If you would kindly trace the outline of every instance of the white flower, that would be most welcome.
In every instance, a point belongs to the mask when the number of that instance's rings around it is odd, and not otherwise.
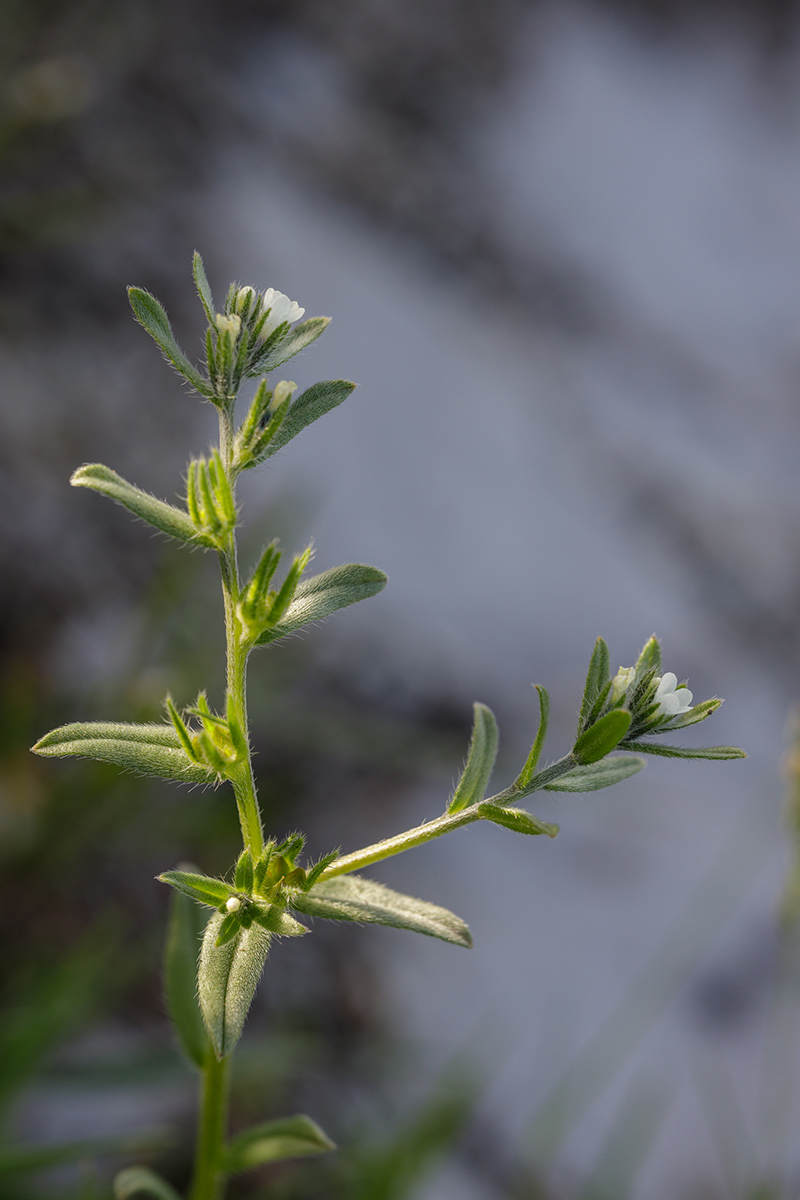
[[[301,318],[305,313],[305,309],[299,306],[296,302],[291,300],[284,294],[271,288],[265,291],[262,298],[262,311],[270,312],[259,334],[259,340],[266,340],[278,326],[284,323],[292,324]]]
[[[220,334],[227,334],[231,341],[234,342],[238,336],[241,328],[241,319],[238,315],[234,314],[227,316],[223,314],[216,314],[216,325]]]
[[[612,703],[617,701],[626,692],[633,681],[636,673],[635,667],[620,667],[612,682],[611,698]]]
[[[228,912],[231,913],[237,911],[241,908],[241,902],[238,897],[230,896],[226,902],[225,906]]]
[[[657,716],[673,717],[688,712],[692,706],[693,695],[691,691],[684,687],[677,688],[677,677],[673,672],[668,672],[655,680],[657,685],[655,694],[655,698],[659,706]]]

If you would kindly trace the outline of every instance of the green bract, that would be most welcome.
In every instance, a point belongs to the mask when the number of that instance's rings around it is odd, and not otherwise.
[[[43,736],[33,749],[40,755],[91,757],[129,770],[190,784],[229,784],[238,809],[244,848],[223,879],[185,865],[158,877],[173,889],[164,964],[165,999],[181,1048],[203,1078],[201,1116],[191,1200],[219,1200],[225,1177],[272,1161],[327,1152],[334,1145],[309,1116],[260,1123],[227,1142],[225,1128],[229,1057],[239,1039],[269,952],[275,938],[304,936],[310,930],[296,916],[388,926],[412,931],[469,948],[470,931],[462,919],[438,905],[402,894],[356,872],[463,826],[483,821],[526,836],[556,836],[559,827],[516,806],[520,800],[541,792],[591,792],[622,782],[643,768],[643,758],[611,751],[640,751],[669,757],[732,758],[743,752],[727,746],[687,750],[652,739],[707,719],[722,703],[716,698],[692,706],[692,695],[672,672],[662,673],[659,643],[651,637],[633,667],[622,667],[612,679],[607,644],[598,638],[589,664],[574,745],[563,757],[540,767],[551,712],[548,691],[537,684],[540,717],[533,744],[513,783],[487,798],[498,749],[498,724],[489,708],[476,702],[466,765],[442,813],[416,827],[344,855],[335,850],[314,862],[302,862],[303,834],[265,838],[252,769],[245,676],[250,653],[382,591],[387,577],[378,568],[352,562],[309,576],[310,546],[286,560],[275,539],[268,542],[248,576],[239,574],[237,478],[282,450],[309,425],[340,406],[356,385],[344,379],[314,383],[295,398],[296,384],[283,380],[270,384],[267,375],[315,341],[329,324],[326,316],[301,320],[306,310],[281,291],[232,284],[218,312],[200,255],[194,254],[193,273],[206,324],[204,365],[194,365],[179,346],[163,307],[148,291],[133,287],[128,294],[136,318],[184,380],[219,411],[219,442],[206,456],[189,462],[185,478],[185,508],[159,500],[100,463],[79,467],[71,482],[113,499],[164,534],[191,547],[216,551],[221,568],[227,653],[227,686],[213,708],[204,689],[191,704],[166,697],[163,724],[96,722],[65,725]],[[114,1186],[117,1200],[140,1194],[163,1200],[178,1198],[172,1186],[148,1167],[129,1166],[117,1175]],[[68,1162],[78,1153],[73,1145],[12,1154],[4,1169],[17,1170],[21,1161]],[[242,420],[235,409],[242,384],[260,379]],[[487,882],[480,877],[473,882],[477,893]]]

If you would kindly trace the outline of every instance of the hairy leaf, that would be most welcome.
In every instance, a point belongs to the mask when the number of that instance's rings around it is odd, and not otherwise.
[[[473,707],[473,727],[467,761],[458,784],[448,805],[448,812],[454,813],[480,801],[485,795],[496,757],[498,744],[498,730],[495,717],[487,706],[476,702]]]
[[[216,908],[225,903],[234,893],[234,889],[222,881],[199,873],[175,870],[162,873],[158,877],[159,881],[166,883],[188,897],[210,907]]]
[[[142,1166],[135,1166],[124,1169],[116,1175],[113,1185],[115,1200],[127,1200],[136,1195],[144,1195],[152,1197],[156,1200],[181,1200],[180,1196],[170,1184],[162,1177],[150,1169]]]
[[[193,274],[197,291],[209,323],[213,324],[215,320],[215,314],[213,298],[204,267],[203,260],[199,253],[195,251],[193,257]]]
[[[526,811],[513,806],[507,807],[489,802],[479,804],[478,811],[480,817],[507,828],[515,832],[531,835],[546,835],[550,837],[555,837],[559,830],[558,825],[542,821],[534,817]]]
[[[561,776],[551,784],[545,785],[545,790],[571,792],[588,792],[611,786],[637,773],[646,765],[642,758],[616,756],[585,766],[580,766]]]
[[[207,1030],[216,1054],[220,1059],[231,1053],[239,1039],[267,957],[272,935],[256,923],[246,929],[242,928],[236,936],[221,946],[216,946],[216,940],[225,917],[219,912],[210,917],[203,940],[200,956],[198,979],[199,1000]]]
[[[671,758],[720,760],[740,759],[747,757],[746,753],[738,748],[724,745],[700,748],[691,748],[671,746],[642,740],[626,742],[625,748],[633,750]]]
[[[156,342],[171,365],[199,392],[208,398],[212,398],[213,394],[208,384],[181,350],[176,340],[166,313],[163,307],[157,299],[145,290],[135,287],[129,287],[128,292],[130,303],[137,320]]]
[[[330,318],[324,317],[315,317],[307,320],[295,326],[275,345],[268,352],[266,356],[255,364],[258,373],[268,373],[287,361],[309,345],[318,338],[330,322]]]
[[[579,765],[588,765],[601,759],[617,746],[625,735],[631,723],[631,714],[623,709],[616,709],[600,718],[577,739],[572,752]]]
[[[580,713],[578,730],[579,734],[584,728],[585,723],[597,699],[609,680],[610,675],[609,654],[607,645],[602,638],[598,638],[593,651],[587,674]]]
[[[261,457],[261,461],[273,455],[281,449],[307,426],[320,418],[343,402],[352,392],[356,385],[346,380],[323,381],[311,386],[295,400]]]
[[[714,713],[724,702],[718,698],[713,698],[690,708],[688,712],[675,716],[658,726],[657,733],[669,732],[701,722]]]
[[[549,723],[550,701],[547,689],[539,685],[535,685],[539,697],[540,711],[540,718],[536,736],[523,769],[514,784],[514,788],[523,789],[529,784],[535,772],[545,740]]]
[[[200,1069],[205,1064],[208,1041],[197,997],[197,971],[200,942],[205,921],[201,909],[187,895],[176,889],[171,895],[169,920],[164,953],[164,992],[167,1010],[184,1052],[189,1060]]]
[[[189,544],[210,547],[215,544],[196,529],[188,512],[161,500],[130,483],[102,463],[85,464],[73,473],[70,481],[73,487],[86,487],[108,496],[128,509],[136,515],[169,536]]]
[[[175,730],[170,726],[151,724],[99,723],[76,723],[57,728],[44,736],[32,748],[35,753],[50,757],[75,756],[91,758],[111,763],[135,772],[187,783],[213,784],[217,782],[215,774],[208,767],[191,761],[182,748]]]
[[[381,592],[387,581],[386,575],[375,567],[359,564],[346,564],[301,581],[287,612],[281,621],[260,635],[258,644],[268,644],[308,624],[325,618],[333,612]]]
[[[223,1161],[223,1170],[228,1174],[236,1174],[272,1162],[292,1158],[307,1157],[326,1153],[336,1149],[335,1145],[314,1121],[304,1114],[291,1117],[270,1121],[251,1128],[232,1138],[226,1149]]]
[[[419,932],[460,946],[471,947],[472,939],[467,926],[460,918],[445,908],[397,892],[376,882],[354,875],[331,878],[318,883],[307,892],[295,894],[290,900],[291,907],[306,914],[331,919],[380,924]]]

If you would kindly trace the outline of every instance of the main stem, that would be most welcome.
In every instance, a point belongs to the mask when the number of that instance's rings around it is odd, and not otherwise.
[[[246,692],[247,651],[243,645],[241,624],[237,612],[240,589],[236,535],[233,529],[227,547],[219,553],[223,589],[227,658],[227,693],[248,747],[246,761],[240,764],[236,774],[231,780],[237,801],[244,844],[256,859],[264,849],[264,839],[250,755]],[[202,1084],[194,1178],[190,1195],[191,1200],[220,1200],[224,1184],[223,1157],[226,1138],[229,1089],[229,1058],[218,1060],[211,1045],[202,1072]],[[231,415],[220,410],[220,456],[234,492],[235,483],[230,474],[233,430]]]

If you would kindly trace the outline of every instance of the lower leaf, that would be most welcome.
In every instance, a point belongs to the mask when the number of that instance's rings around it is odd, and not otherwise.
[[[126,1200],[135,1195],[146,1195],[152,1197],[156,1200],[182,1200],[176,1190],[162,1177],[149,1168],[138,1166],[134,1166],[120,1171],[115,1177],[113,1186],[115,1200]]]
[[[266,1122],[241,1133],[228,1144],[223,1161],[223,1170],[228,1174],[234,1174],[272,1162],[293,1158],[314,1156],[332,1151],[337,1147],[312,1119],[304,1115],[298,1115],[293,1117]]]
[[[256,923],[240,930],[238,934],[221,946],[215,945],[226,914],[214,913],[208,923],[201,948],[198,975],[198,988],[200,1004],[206,1027],[217,1057],[221,1059],[231,1052],[240,1038],[244,1024],[266,961],[272,935]]]
[[[471,947],[472,939],[467,925],[457,916],[445,908],[397,892],[376,882],[354,875],[347,875],[324,880],[305,892],[298,892],[289,901],[291,907],[306,914],[331,919],[380,924],[419,932],[460,946]]]

